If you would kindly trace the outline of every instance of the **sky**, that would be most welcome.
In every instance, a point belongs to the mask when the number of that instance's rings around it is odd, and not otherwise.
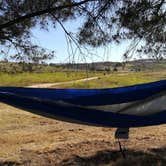
[[[67,47],[67,43],[64,30],[59,26],[61,25],[57,25],[56,29],[49,25],[49,31],[42,30],[38,27],[33,28],[31,31],[33,35],[32,39],[34,43],[39,45],[50,50],[55,50],[55,58],[50,61],[52,63],[67,63],[71,61],[72,60],[68,58],[70,57]],[[107,47],[102,47],[95,49],[91,50],[90,52],[96,54],[93,56],[89,54],[87,54],[86,58],[81,57],[77,54],[75,58],[74,59],[75,62],[83,63],[88,62],[88,63],[93,62],[100,61],[119,61],[117,62],[123,61],[123,54],[127,48],[129,44],[129,42],[121,42],[123,43],[118,45],[116,44],[110,44],[109,43]],[[73,21],[69,20],[71,21],[64,24],[64,25],[66,29],[71,32],[77,32],[78,27],[81,23],[77,21]]]

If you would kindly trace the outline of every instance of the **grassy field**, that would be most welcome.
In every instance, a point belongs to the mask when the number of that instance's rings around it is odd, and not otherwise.
[[[76,80],[89,77],[95,76],[99,76],[102,74],[98,73],[94,73],[88,72],[90,73],[83,72],[79,71],[81,72],[63,72],[45,73],[24,73],[12,74],[0,73],[0,86],[26,86],[34,84],[43,83],[50,83],[63,82],[67,81]]]
[[[165,79],[166,79],[166,71],[155,71],[153,72],[133,72],[119,73],[115,73],[109,74],[104,76],[104,75],[99,76],[99,78],[95,80],[90,81],[85,81],[81,82],[73,83],[66,85],[67,84],[63,85],[63,84],[58,87],[69,88],[105,88],[116,87],[132,85],[137,84],[146,83],[160,80]],[[59,86],[54,86],[57,87]]]
[[[77,83],[62,84],[58,86],[54,86],[52,87],[59,88],[57,87],[64,88],[106,88],[124,86],[137,84],[155,81],[163,79],[166,79],[166,72],[164,71],[142,72],[112,72],[114,73],[104,75],[104,73],[100,72],[95,73],[89,72],[84,72],[80,71],[78,72],[64,72],[44,73],[24,73],[12,74],[1,73],[0,76],[0,86],[26,86],[45,83],[52,83],[65,82],[74,80],[78,80],[83,78],[94,77],[98,76],[98,79],[89,81],[75,82]]]
[[[28,64],[24,63],[4,62],[0,61],[0,86],[27,86],[36,84],[47,83],[52,83],[65,82],[73,80],[76,80],[89,77],[94,77],[98,76],[100,78],[97,80],[83,82],[79,82],[67,84],[60,86],[66,88],[104,88],[121,86],[130,85],[141,83],[149,82],[161,79],[165,79],[166,64],[165,60],[157,63],[152,61],[147,63],[145,59],[142,61],[133,61],[126,63],[125,67],[123,67],[123,63],[107,62],[101,62],[90,64],[66,64],[62,65],[54,64]],[[28,70],[30,66],[32,68],[31,72]],[[115,67],[117,72],[114,71]],[[86,69],[89,72],[85,72]]]

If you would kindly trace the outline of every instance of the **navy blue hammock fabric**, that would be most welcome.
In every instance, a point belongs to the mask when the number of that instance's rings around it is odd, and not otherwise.
[[[20,108],[42,115],[66,121],[98,126],[115,127],[125,128],[132,127],[138,127],[145,126],[162,124],[166,123],[166,80],[162,80],[160,81],[137,85],[124,87],[107,89],[59,89],[37,88],[10,87],[0,87],[0,101],[14,106]]]

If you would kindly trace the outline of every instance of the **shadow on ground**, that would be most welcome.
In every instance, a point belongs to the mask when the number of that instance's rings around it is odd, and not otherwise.
[[[64,160],[58,165],[63,166],[103,166],[107,165],[116,166],[165,166],[166,164],[166,148],[162,148],[164,149],[149,149],[149,151],[147,152],[130,150],[126,150],[126,160],[125,158],[124,160],[119,151],[108,151],[110,150],[99,151],[94,155],[92,156],[82,157],[78,155],[77,156],[73,156],[70,158]]]
[[[96,152],[94,155],[88,156],[88,154],[83,156],[79,155],[72,155],[68,158],[65,158],[65,154],[61,151],[53,150],[55,151],[40,154],[36,154],[36,156],[34,152],[30,154],[29,155],[30,158],[28,160],[24,160],[20,163],[10,162],[1,162],[0,160],[0,166],[16,166],[20,165],[25,166],[165,166],[166,164],[166,147],[164,148],[152,149],[148,149],[146,152],[142,151],[137,151],[130,149],[131,150],[126,150],[125,153],[127,157],[124,159],[119,151],[115,150],[104,150]],[[61,158],[57,158],[57,154],[61,154],[59,155],[63,157]],[[28,154],[24,156],[26,158]]]
[[[9,161],[1,162],[0,160],[0,166],[19,166],[20,164],[20,163]]]

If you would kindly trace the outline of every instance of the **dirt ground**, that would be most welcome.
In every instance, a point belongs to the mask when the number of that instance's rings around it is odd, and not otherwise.
[[[54,83],[45,83],[37,84],[29,86],[25,86],[27,87],[36,88],[46,88],[57,87],[62,85],[66,85],[74,83],[85,82],[98,79],[98,77],[88,77],[90,78],[86,78],[77,80],[62,82]]]
[[[114,139],[114,133],[116,129],[112,128],[94,127],[69,123],[43,117],[12,107],[2,103],[0,103],[0,165],[11,165],[50,166],[54,165],[63,166],[120,166],[136,165],[134,166],[151,165],[162,166],[166,165],[166,125],[155,126],[151,127],[137,128],[130,129],[130,140],[121,143],[125,144],[126,151],[125,151],[127,158],[124,160],[119,152],[118,142]]]

